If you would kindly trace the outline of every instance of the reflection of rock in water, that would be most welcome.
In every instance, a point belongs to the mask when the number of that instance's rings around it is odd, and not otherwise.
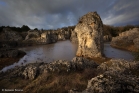
[[[21,65],[22,61],[24,64],[22,65],[25,65],[29,63],[36,63],[37,60],[37,63],[44,61],[44,62],[48,63],[53,61],[62,59],[66,60],[70,60],[75,56],[77,48],[77,45],[75,44],[70,43],[72,42],[66,41],[60,41],[62,42],[55,43],[55,44],[39,46],[29,47],[23,48],[24,51],[26,51],[27,55],[26,55],[22,58],[20,60],[17,64],[13,64],[16,66],[17,65]],[[129,60],[129,59],[133,59],[133,57],[130,52],[120,50],[112,48],[109,44],[105,44],[105,48],[106,52],[105,50],[104,52],[107,57],[123,58]],[[42,51],[41,50],[42,55],[37,55],[39,51],[39,54],[41,49]],[[71,49],[63,48],[65,45],[69,47],[67,48],[69,48]],[[10,66],[5,69],[9,69],[14,66]],[[41,61],[37,59],[38,58],[42,59]],[[57,49],[58,48],[59,48],[60,46],[61,50]],[[113,51],[115,52],[110,52]],[[50,50],[51,49],[53,50]]]
[[[22,60],[26,63],[28,61],[26,60]]]

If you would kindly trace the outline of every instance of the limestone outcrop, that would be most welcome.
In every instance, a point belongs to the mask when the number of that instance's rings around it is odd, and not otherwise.
[[[17,76],[24,77],[26,79],[34,79],[41,74],[45,74],[49,72],[64,72],[62,71],[67,72],[79,70],[82,70],[86,68],[97,68],[98,65],[93,61],[91,61],[87,59],[80,57],[75,57],[70,61],[62,60],[58,60],[53,62],[47,63],[32,63],[28,64],[25,66],[17,67],[8,71],[11,73],[11,77]]]
[[[103,55],[103,46],[104,48],[103,39],[103,24],[99,15],[95,12],[90,12],[80,18],[79,21],[74,30],[77,34],[78,42],[78,49],[76,55],[79,56],[83,56],[92,58],[93,57],[102,57]]]
[[[37,44],[45,44],[54,43],[58,41],[63,40],[70,39],[71,33],[71,32],[73,29],[73,27],[64,27],[66,28],[62,28],[55,30],[45,30],[41,31],[37,30],[32,30],[28,31],[28,35],[26,37],[25,41],[31,41],[36,43]]]
[[[135,61],[129,61],[131,62],[127,61],[118,59],[116,60],[117,59],[113,59],[107,62],[102,63],[101,65],[97,67],[98,71],[100,74],[97,76],[88,81],[88,84],[86,90],[82,91],[84,92],[79,92],[72,90],[71,89],[69,93],[138,93],[139,91],[139,84],[138,86],[139,80],[139,76],[138,72],[139,72],[138,68],[139,66],[139,62]]]
[[[53,43],[54,43],[58,41],[58,37],[56,33],[53,31],[46,31],[48,32],[43,32],[41,35],[41,39],[38,41],[46,44]]]
[[[30,30],[27,32],[19,32],[13,31],[9,28],[3,28],[3,30],[4,31],[0,32],[0,48],[6,47],[7,48],[13,48],[19,46],[19,47],[22,46],[30,46],[38,44],[47,44],[54,43],[58,41],[70,39],[71,35],[71,31],[73,31],[75,27],[76,26],[68,26],[70,27],[65,27],[54,30],[41,30],[43,31],[37,30]]]
[[[70,41],[73,43],[79,44],[78,43],[77,33],[73,30],[72,32],[71,30],[71,34]],[[103,37],[103,41],[106,42],[110,42],[112,40],[112,36],[110,35],[104,35]]]
[[[21,35],[17,32],[15,31],[10,30],[12,29],[7,28],[3,28],[3,30],[0,34],[0,38],[1,36],[0,41],[22,41],[23,39]]]
[[[40,32],[37,30],[29,30],[27,35],[25,39],[26,40],[30,40],[34,38],[39,38],[40,36]]]
[[[139,28],[135,28],[131,29],[127,31],[120,33],[119,36],[115,37],[113,37],[111,42],[111,46],[124,49],[132,51],[136,51],[139,47]]]

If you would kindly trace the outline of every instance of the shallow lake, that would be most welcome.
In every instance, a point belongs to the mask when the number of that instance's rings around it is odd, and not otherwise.
[[[67,60],[71,60],[74,56],[75,58],[75,56],[77,49],[77,44],[74,44],[72,43],[68,40],[64,41],[60,41],[56,43],[52,44],[45,45],[41,45],[29,47],[20,48],[20,50],[22,50],[26,52],[27,53],[24,57],[19,60],[19,62],[15,63],[12,65],[6,67],[1,70],[4,71],[8,69],[12,68],[16,66],[25,65],[29,63],[43,62],[47,62],[47,63],[51,62],[55,60],[61,60],[59,59]],[[117,59],[115,58],[122,59],[131,60],[135,57],[133,57],[131,52],[117,49],[111,47],[109,43],[105,43],[104,46],[104,53],[106,57],[114,58]]]

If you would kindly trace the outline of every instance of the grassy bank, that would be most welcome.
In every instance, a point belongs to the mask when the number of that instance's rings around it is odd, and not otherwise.
[[[94,78],[97,74],[97,73],[96,69],[83,69],[85,70],[77,71],[65,72],[57,73],[59,72],[55,72],[49,73],[51,72],[41,74],[40,76],[33,80],[24,79],[20,77],[7,78],[9,77],[7,76],[6,78],[0,79],[0,89],[23,89],[23,92],[21,93],[25,92],[23,93],[32,93],[30,92],[35,93],[68,93],[68,90],[73,89],[83,91],[81,90],[85,90],[87,85],[89,79],[90,80],[93,76]]]

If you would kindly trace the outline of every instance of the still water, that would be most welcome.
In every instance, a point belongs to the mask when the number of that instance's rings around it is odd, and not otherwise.
[[[75,58],[75,56],[77,49],[77,44],[74,44],[72,43],[68,40],[64,41],[60,41],[56,43],[53,44],[43,45],[28,47],[20,48],[20,50],[22,50],[26,52],[26,55],[22,58],[18,61],[20,62],[15,63],[12,65],[6,67],[2,69],[2,71],[6,71],[8,69],[12,68],[16,66],[25,65],[29,63],[46,62],[48,63],[53,61],[56,60],[61,60],[59,59],[67,60],[71,60],[74,56]],[[106,57],[114,58],[118,58],[122,59],[131,60],[135,57],[132,56],[132,53],[127,51],[116,49],[111,47],[109,43],[105,43],[107,44],[104,44],[104,53]]]

